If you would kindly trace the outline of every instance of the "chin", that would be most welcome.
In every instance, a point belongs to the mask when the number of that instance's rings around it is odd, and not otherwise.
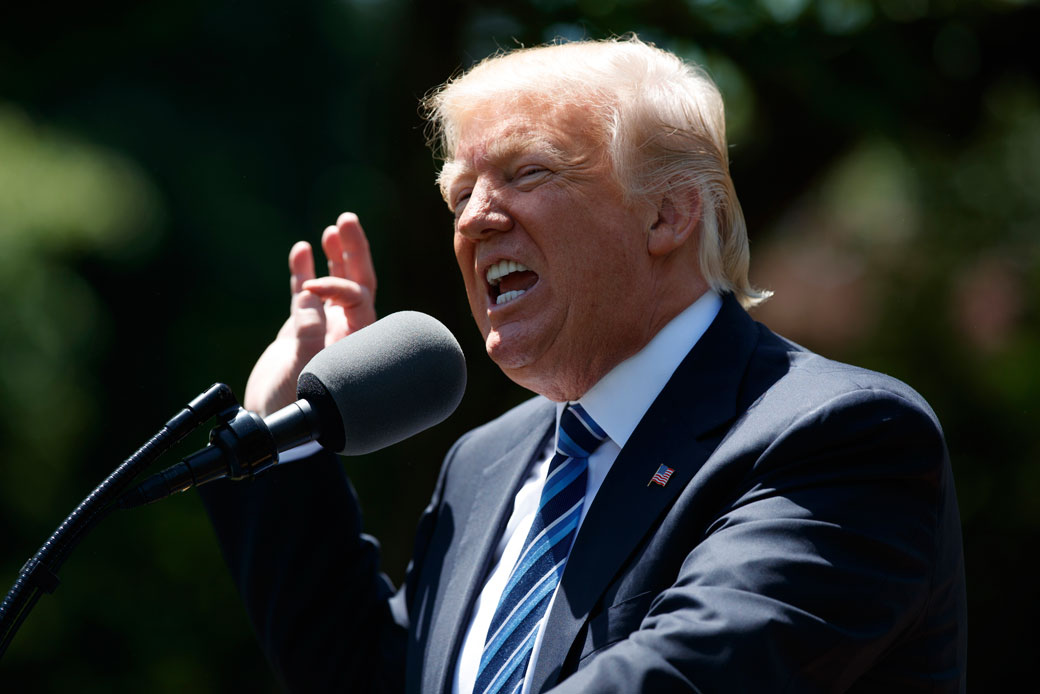
[[[489,357],[504,371],[523,369],[531,365],[534,361],[528,352],[512,341],[503,341],[497,333],[492,333],[485,339],[486,350]]]

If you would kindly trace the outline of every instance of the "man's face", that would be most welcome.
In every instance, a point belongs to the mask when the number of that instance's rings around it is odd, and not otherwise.
[[[445,169],[445,187],[455,215],[454,247],[474,317],[485,340],[488,354],[513,381],[555,400],[576,399],[616,364],[642,348],[652,335],[655,275],[646,244],[646,232],[657,216],[652,204],[627,204],[611,172],[610,159],[596,134],[589,132],[587,116],[577,107],[544,108],[487,104],[463,119],[458,147]]]

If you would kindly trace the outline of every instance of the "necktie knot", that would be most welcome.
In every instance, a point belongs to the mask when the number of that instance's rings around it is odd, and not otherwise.
[[[608,436],[579,403],[571,403],[564,410],[561,415],[558,434],[557,452],[568,457],[581,458],[588,458]]]

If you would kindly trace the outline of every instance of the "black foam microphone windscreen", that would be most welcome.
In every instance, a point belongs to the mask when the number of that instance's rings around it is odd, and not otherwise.
[[[392,314],[348,336],[318,353],[305,367],[298,381],[298,396],[311,402],[322,421],[320,442],[325,448],[347,455],[360,455],[394,444],[446,419],[460,403],[466,384],[466,364],[461,348],[449,330],[437,320],[423,313],[405,311]]]

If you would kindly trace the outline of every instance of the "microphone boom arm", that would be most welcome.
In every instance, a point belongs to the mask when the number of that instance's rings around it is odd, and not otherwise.
[[[164,453],[203,423],[215,416],[223,416],[238,409],[238,403],[230,388],[225,384],[217,383],[198,396],[166,423],[160,431],[130,456],[83,500],[52,534],[40,549],[23,565],[13,585],[0,604],[0,659],[4,654],[14,635],[43,592],[52,593],[59,584],[57,572],[68,556],[90,529],[106,516],[113,507],[112,502],[135,478]]]

